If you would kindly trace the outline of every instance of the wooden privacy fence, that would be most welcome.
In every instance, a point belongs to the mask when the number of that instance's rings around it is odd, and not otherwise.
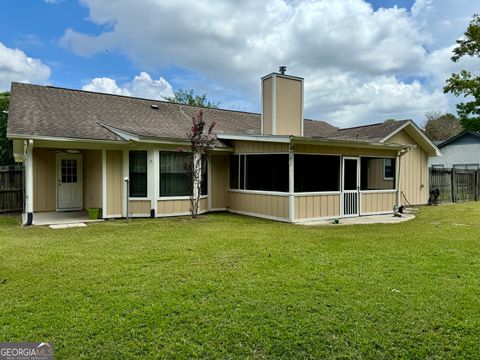
[[[436,189],[439,189],[438,203],[446,202],[478,201],[480,192],[480,170],[441,169],[434,168],[430,168],[430,193]]]
[[[23,166],[0,166],[0,213],[11,212],[19,212],[23,211]]]

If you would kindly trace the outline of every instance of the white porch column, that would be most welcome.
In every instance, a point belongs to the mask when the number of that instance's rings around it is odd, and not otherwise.
[[[295,218],[295,206],[294,185],[294,154],[292,149],[290,149],[289,152],[289,193],[288,204],[289,208],[288,212],[289,216],[289,220],[290,222],[294,222]]]
[[[128,211],[128,203],[129,195],[127,192],[127,183],[125,179],[129,177],[129,151],[127,150],[123,150],[123,176],[124,182],[123,180],[122,187],[122,205],[123,203],[122,210],[122,217],[128,218],[127,217],[129,216]],[[148,185],[147,188],[148,190]]]
[[[106,218],[107,216],[107,176],[106,155],[106,150],[102,150],[102,218]]]
[[[25,170],[25,207],[26,219],[24,219],[24,225],[32,225],[33,221],[33,140],[26,140],[24,143],[24,148]]]
[[[148,150],[147,155],[147,160],[148,164],[147,169],[147,183],[148,189],[147,194],[150,199],[151,203],[150,207],[151,211],[150,215],[152,218],[156,217],[157,211],[157,200],[159,192],[159,152],[155,150]]]
[[[396,203],[398,209],[401,205],[401,191],[400,187],[401,167],[401,159],[403,154],[399,151],[397,154],[396,161],[396,191],[397,189],[396,198]]]
[[[212,157],[210,153],[208,154],[207,169],[207,191],[208,211],[211,211],[212,207],[211,197],[212,191],[212,187],[211,189],[212,183],[212,165],[211,161]]]

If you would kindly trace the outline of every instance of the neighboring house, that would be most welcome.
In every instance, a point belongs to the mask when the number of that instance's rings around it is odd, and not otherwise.
[[[289,222],[384,213],[391,213],[395,205],[403,203],[402,191],[411,204],[424,204],[428,197],[428,157],[440,154],[439,150],[412,121],[407,120],[343,129],[339,129],[321,121],[303,120],[303,78],[273,73],[262,78],[262,114],[204,108],[204,118],[207,124],[214,121],[218,141],[204,170],[206,181],[201,202],[201,212],[220,210]],[[191,118],[200,108],[175,103],[43,86],[13,83],[11,91],[8,137],[13,140],[16,160],[26,163],[26,223],[31,224],[37,212],[69,211],[100,207],[104,218],[117,218],[130,216],[153,217],[184,215],[189,214],[188,183],[178,150],[189,146],[186,136],[191,126]],[[124,180],[130,178],[131,185],[129,195]]]
[[[477,132],[465,131],[443,142],[438,145],[442,152],[443,156],[431,157],[429,160],[429,166],[435,168],[445,168],[468,169],[478,169],[480,166],[480,133]]]

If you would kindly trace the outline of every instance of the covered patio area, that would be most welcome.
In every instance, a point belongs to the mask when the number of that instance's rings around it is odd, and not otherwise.
[[[83,211],[61,211],[43,212],[35,213],[33,220],[33,225],[41,226],[50,225],[76,224],[79,223],[87,223],[103,221],[103,219],[97,219],[93,220],[89,218],[87,211],[81,210]]]

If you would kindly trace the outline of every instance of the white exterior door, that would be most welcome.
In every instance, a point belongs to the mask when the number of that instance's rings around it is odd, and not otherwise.
[[[350,216],[358,216],[359,214],[360,199],[359,188],[359,158],[343,157],[343,165],[342,188],[343,216],[347,217]]]
[[[57,210],[81,210],[83,207],[83,179],[82,154],[70,154],[62,153],[57,155]]]

